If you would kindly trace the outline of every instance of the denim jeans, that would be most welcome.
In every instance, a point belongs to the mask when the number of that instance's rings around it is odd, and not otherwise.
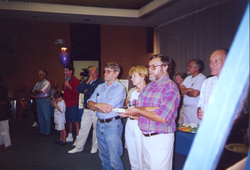
[[[96,131],[98,143],[99,152],[99,156],[102,162],[102,166],[104,170],[122,170],[124,169],[123,164],[121,157],[123,153],[123,148],[121,138],[122,133],[123,129],[123,126],[121,122],[121,119],[117,119],[112,121],[108,123],[100,123],[99,119],[97,122]]]
[[[40,129],[39,133],[45,133],[46,135],[50,135],[51,122],[50,113],[50,107],[51,103],[49,98],[44,98],[46,99],[38,99],[36,100],[37,106],[38,122],[39,120]]]

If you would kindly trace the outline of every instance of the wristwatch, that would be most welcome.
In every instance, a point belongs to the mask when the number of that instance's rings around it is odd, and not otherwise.
[[[98,109],[97,104],[97,103],[93,106],[97,109]]]

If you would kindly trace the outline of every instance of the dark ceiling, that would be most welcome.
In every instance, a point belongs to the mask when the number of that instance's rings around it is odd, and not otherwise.
[[[208,6],[226,0],[0,0],[0,20],[12,19],[15,20],[41,21],[56,22],[63,22],[78,23],[91,24],[114,25],[142,26],[155,27],[165,23],[176,18]]]

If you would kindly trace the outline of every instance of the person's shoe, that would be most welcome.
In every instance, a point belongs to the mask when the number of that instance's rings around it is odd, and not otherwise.
[[[33,127],[37,127],[40,126],[36,123],[38,122],[33,122],[35,123],[31,126]]]
[[[96,153],[98,149],[96,148],[92,148],[90,152],[91,154]]]
[[[62,146],[67,145],[67,142],[62,142],[57,146]]]
[[[66,142],[73,142],[73,137],[67,137],[66,140]]]
[[[82,149],[83,150],[77,149],[75,146],[75,148],[67,152],[71,154],[73,153],[82,152],[84,150]]]

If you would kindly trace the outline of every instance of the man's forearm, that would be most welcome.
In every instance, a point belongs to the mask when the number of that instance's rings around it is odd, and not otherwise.
[[[179,88],[180,91],[182,95],[187,94],[185,93],[189,92],[188,88],[187,88],[183,85],[182,84]]]
[[[154,121],[159,122],[164,124],[168,122],[167,121],[159,116],[159,115],[154,112],[154,110],[158,109],[158,107],[139,107],[135,108],[131,108],[131,110],[129,107],[128,112],[129,115],[137,116],[141,116],[146,117],[146,118]]]
[[[198,90],[193,89],[189,88],[190,89],[186,94],[187,96],[192,97],[198,97],[200,93],[200,91]]]
[[[111,112],[114,107],[111,105],[109,105],[105,103],[97,103],[90,101],[89,101],[87,105],[87,107],[91,109],[91,110],[95,110],[102,113],[106,113],[106,114],[110,112]]]
[[[87,103],[87,107],[92,110],[95,111],[96,110],[95,105],[96,104],[92,101],[90,101]]]
[[[105,113],[103,111],[98,108],[97,103],[93,102],[94,101],[90,101],[87,103],[87,107],[93,111],[97,111],[103,113]]]
[[[40,89],[41,90],[35,90],[31,93],[35,95],[42,93],[43,91]]]
[[[164,124],[168,122],[166,120],[162,118],[157,114],[153,111],[152,111],[154,107],[144,107],[142,108],[138,108],[140,111],[139,115],[140,114],[142,116],[154,121],[159,122]]]

